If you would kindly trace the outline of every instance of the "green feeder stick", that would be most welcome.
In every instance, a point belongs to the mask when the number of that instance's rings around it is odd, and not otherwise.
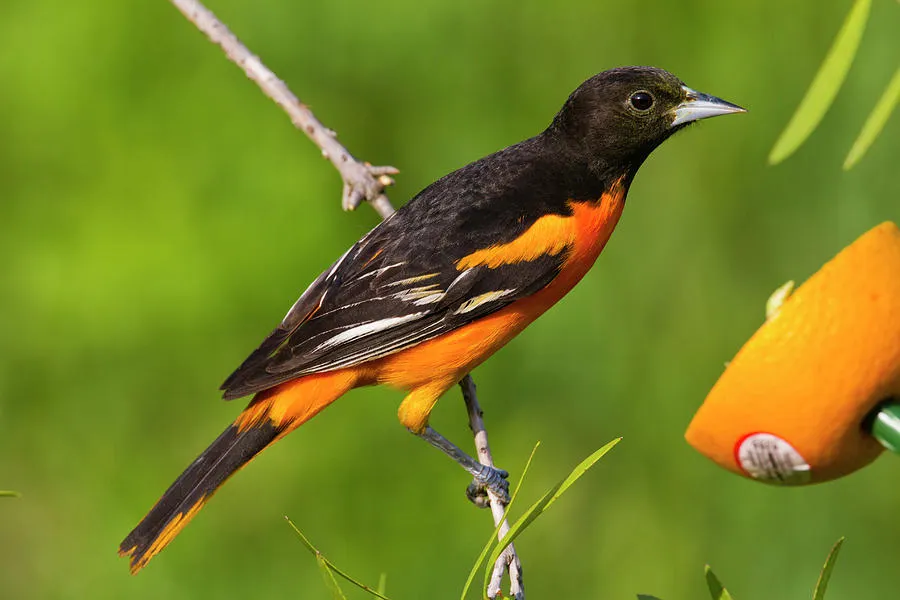
[[[883,446],[892,452],[900,454],[900,401],[894,399],[890,399],[878,407],[871,419],[871,424],[869,429],[873,437]]]

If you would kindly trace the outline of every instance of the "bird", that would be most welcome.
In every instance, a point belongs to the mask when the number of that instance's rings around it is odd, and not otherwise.
[[[253,396],[239,416],[176,480],[119,546],[119,554],[130,558],[131,573],[137,573],[176,536],[226,480],[267,447],[287,435],[354,387],[383,384],[407,392],[397,411],[401,425],[449,455],[472,475],[476,482],[502,497],[508,497],[507,472],[480,464],[432,428],[428,417],[439,397],[566,295],[594,264],[620,219],[629,187],[639,167],[656,147],[682,128],[707,117],[744,112],[742,107],[691,89],[671,73],[655,67],[619,67],[592,76],[575,89],[543,132],[471,163],[438,179],[366,234],[312,282],[271,333],[221,385],[225,400]]]

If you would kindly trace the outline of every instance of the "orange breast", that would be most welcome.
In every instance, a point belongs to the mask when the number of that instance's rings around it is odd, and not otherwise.
[[[558,254],[565,250],[567,256],[560,274],[545,288],[529,297],[521,299],[501,310],[447,334],[371,363],[372,379],[405,389],[410,389],[444,380],[448,388],[503,346],[565,295],[589,270],[606,244],[620,217],[624,204],[626,190],[620,181],[597,201],[571,203],[573,214],[569,216],[549,215],[540,219],[519,238],[509,243],[477,251],[459,261],[458,267],[465,268],[482,264],[492,267],[535,258],[543,254]]]

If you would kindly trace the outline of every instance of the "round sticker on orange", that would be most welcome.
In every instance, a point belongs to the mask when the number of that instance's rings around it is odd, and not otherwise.
[[[810,466],[799,453],[786,441],[770,433],[759,432],[746,435],[737,442],[734,453],[736,461],[741,468],[749,477],[764,482],[779,485],[801,485],[809,482],[811,475]]]

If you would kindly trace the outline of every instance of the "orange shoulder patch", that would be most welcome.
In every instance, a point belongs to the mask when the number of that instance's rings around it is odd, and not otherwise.
[[[539,219],[516,239],[504,244],[498,244],[473,252],[457,261],[456,266],[459,271],[481,265],[493,268],[506,264],[512,264],[534,260],[545,255],[558,255],[575,241],[576,229],[573,217],[567,217],[559,215],[547,215]]]

